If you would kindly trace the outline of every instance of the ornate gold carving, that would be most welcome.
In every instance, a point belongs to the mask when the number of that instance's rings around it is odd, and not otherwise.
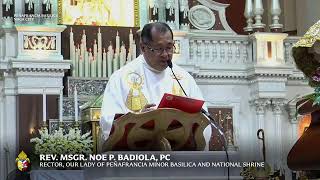
[[[26,50],[56,50],[56,37],[54,36],[30,36],[24,35],[23,38],[23,49]]]
[[[129,87],[130,87],[129,94],[127,95],[126,104],[127,108],[131,110],[132,111],[137,112],[141,110],[147,103],[148,102],[141,90],[142,89],[143,81],[143,77],[139,74],[135,72],[132,72],[127,74],[126,79],[127,82]]]
[[[180,86],[175,82],[174,83],[172,89],[172,93],[173,95],[184,96],[184,94]]]
[[[58,0],[58,24],[62,24],[62,0]]]
[[[311,27],[309,29],[306,33],[294,46],[295,47],[312,47],[313,45],[317,40],[320,41],[320,21],[319,21],[316,23]]]
[[[140,20],[139,5],[139,0],[134,0],[134,26],[136,27],[140,27]]]

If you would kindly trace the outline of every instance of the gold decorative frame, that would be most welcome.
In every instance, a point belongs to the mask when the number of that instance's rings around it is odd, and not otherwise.
[[[58,0],[58,24],[62,24],[62,0]]]
[[[139,9],[140,11],[139,6],[139,0],[134,0],[134,25],[135,27],[139,27],[140,25],[140,13]]]
[[[140,27],[140,13],[139,4],[139,0],[134,0],[134,27]],[[62,4],[63,0],[58,0],[58,24],[62,24],[62,11],[63,9]]]

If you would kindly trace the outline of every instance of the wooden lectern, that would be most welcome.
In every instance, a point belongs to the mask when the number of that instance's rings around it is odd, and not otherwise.
[[[305,100],[301,100],[297,103],[298,109],[298,113],[301,114],[311,113],[311,122],[309,126],[306,130],[294,145],[290,151],[287,159],[288,167],[293,170],[315,170],[320,171],[320,159],[318,147],[320,146],[320,105],[313,105],[313,100]]]
[[[102,145],[102,152],[109,151],[152,151],[157,150],[161,151],[182,150],[204,150],[206,143],[203,134],[203,132],[209,123],[207,119],[203,114],[199,113],[190,114],[176,109],[168,108],[155,109],[156,110],[138,114],[130,113],[126,114],[115,120],[109,137]]]

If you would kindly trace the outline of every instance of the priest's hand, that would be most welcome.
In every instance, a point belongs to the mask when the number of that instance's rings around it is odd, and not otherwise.
[[[151,111],[156,109],[155,105],[156,107],[156,104],[146,104],[143,109],[140,110],[140,112],[146,112]]]

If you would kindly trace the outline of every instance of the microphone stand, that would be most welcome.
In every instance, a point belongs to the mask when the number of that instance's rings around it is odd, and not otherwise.
[[[221,141],[223,142],[222,145],[223,143],[224,150],[226,154],[227,162],[229,162],[229,156],[226,145],[227,143],[226,137],[225,136],[221,129],[221,127],[216,125],[215,122],[214,118],[210,115],[210,113],[206,111],[206,110],[202,108],[201,111],[201,113],[205,115],[209,121],[210,125],[212,126],[219,132],[220,136],[219,136]],[[185,91],[180,82],[176,76],[172,68],[173,67],[171,59],[167,61],[168,65],[168,66],[171,70],[176,81],[177,81],[185,96],[188,97],[188,96]],[[230,179],[230,168],[231,167],[227,166],[227,170],[228,180]]]

